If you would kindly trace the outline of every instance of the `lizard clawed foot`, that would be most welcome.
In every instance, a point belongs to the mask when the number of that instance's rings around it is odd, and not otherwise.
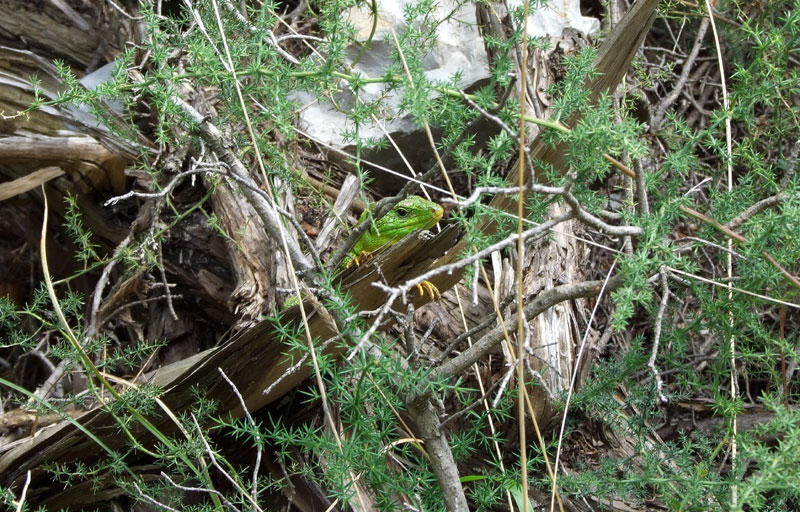
[[[345,260],[344,268],[349,268],[354,264],[356,267],[360,266],[359,258],[362,258],[362,260],[366,260],[369,256],[369,253],[365,252],[361,252],[361,253],[357,255],[353,254],[347,256]]]
[[[432,299],[435,300],[441,298],[441,294],[436,286],[431,282],[426,280],[416,285],[418,291],[421,297],[425,297],[426,290]]]

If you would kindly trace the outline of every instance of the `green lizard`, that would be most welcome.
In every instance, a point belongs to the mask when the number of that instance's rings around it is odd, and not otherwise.
[[[381,248],[397,242],[407,235],[417,230],[428,229],[435,225],[443,216],[443,208],[437,204],[419,196],[410,196],[400,202],[391,210],[387,214],[373,222],[372,226],[362,235],[339,266],[337,270],[343,270],[354,264],[358,265],[359,261]],[[438,296],[439,292],[433,284],[426,281],[417,286],[421,296],[426,291],[434,298]],[[365,210],[357,222],[356,226],[368,221],[369,213]],[[293,296],[286,301],[284,308],[297,304],[297,298]]]
[[[442,218],[443,210],[441,206],[419,196],[409,196],[400,202],[383,217],[375,221],[356,243],[341,264],[339,269],[349,267],[354,263],[359,265],[359,259],[364,257],[381,248],[395,243],[416,230],[423,230],[431,228]],[[433,299],[440,296],[438,289],[431,283],[426,280],[416,286],[423,297],[426,290]],[[366,222],[369,217],[368,211],[364,210],[356,226]]]
[[[371,227],[363,234],[343,261],[339,268],[346,268],[354,264],[359,265],[359,259],[383,247],[395,243],[412,232],[431,228],[442,218],[443,210],[441,206],[419,196],[410,196],[400,202],[383,217],[375,221]],[[356,226],[365,223],[370,215],[364,210]]]

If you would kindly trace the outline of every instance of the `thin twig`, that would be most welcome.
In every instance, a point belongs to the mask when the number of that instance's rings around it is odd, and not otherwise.
[[[243,411],[255,434],[256,432],[254,441],[256,446],[256,458],[253,470],[251,496],[252,494],[252,501],[256,502],[258,498],[258,475],[262,457],[263,445],[263,440],[256,424],[247,407],[246,402],[236,386],[219,366],[218,371],[226,382],[230,385],[234,393],[238,398]]]
[[[126,309],[136,306],[149,304],[150,303],[159,301],[168,297],[165,295],[160,295],[156,297],[152,297],[131,302],[122,305],[117,308],[112,312],[106,315],[102,318],[104,324],[110,320],[118,314]],[[183,298],[183,295],[173,295],[172,298],[177,299]]]
[[[585,210],[583,208],[578,201],[566,187],[562,196],[572,210],[576,218],[583,221],[583,222],[614,236],[625,236],[636,237],[642,235],[642,229],[636,226],[613,226],[594,216]]]
[[[137,223],[135,220],[129,233],[118,245],[110,261],[104,268],[94,288],[93,297],[89,315],[89,322],[86,330],[87,336],[94,336],[97,334],[98,322],[98,313],[102,299],[103,291],[110,277],[111,272],[116,265],[122,253],[126,249],[133,239],[133,232],[137,227]]]
[[[26,479],[21,492],[19,500],[17,501],[17,505],[15,509],[16,512],[21,512],[25,503],[27,492],[30,484],[31,478],[31,472],[29,469],[26,474]]]
[[[498,380],[490,386],[488,390],[479,397],[473,400],[469,406],[449,416],[440,423],[440,428],[444,429],[450,423],[464,416],[469,412],[484,404],[484,401],[488,399],[493,392],[499,387],[501,380]],[[509,371],[514,372],[513,367]]]
[[[729,222],[725,224],[725,227],[731,230],[735,230],[751,218],[756,215],[771,207],[786,201],[791,197],[786,193],[779,193],[779,194],[763,199],[754,204]]]
[[[524,137],[520,137],[520,133],[513,130],[501,119],[497,116],[490,113],[481,107],[474,101],[463,91],[459,90],[460,95],[471,107],[479,111],[485,117],[496,124],[513,140],[521,140],[520,147],[524,156],[520,155],[521,160],[531,177],[530,182],[533,183],[535,174],[533,166],[534,161],[530,153],[530,148],[525,144]],[[526,118],[523,110],[520,120],[523,127]],[[522,90],[524,87],[524,83],[520,83],[523,85]],[[525,74],[523,70],[523,79]]]
[[[309,352],[305,352],[301,358],[293,365],[285,370],[281,376],[279,377],[262,392],[262,395],[268,395],[284,380],[301,369],[310,356]],[[322,343],[321,350],[324,352],[331,343],[342,340],[339,335],[332,337]]]
[[[662,287],[662,298],[655,321],[655,328],[653,344],[649,361],[648,366],[651,370],[654,376],[656,383],[656,390],[660,401],[665,404],[669,402],[663,392],[663,383],[662,378],[655,364],[659,348],[663,322],[670,294],[668,283],[666,267],[662,267],[660,271]]]
[[[249,31],[254,34],[262,34],[266,33],[266,42],[278,52],[283,58],[296,65],[301,64],[296,58],[284,50],[279,45],[279,41],[271,30],[266,29],[265,27],[257,27],[251,24],[232,4],[229,0],[221,0],[223,4],[242,24],[246,26]],[[305,37],[305,39],[312,39],[311,37]],[[319,38],[313,38],[313,39],[320,40]]]
[[[204,174],[210,172],[208,168],[194,168],[189,170],[181,172],[175,175],[162,189],[157,192],[148,193],[144,192],[130,191],[122,195],[113,197],[104,202],[104,207],[112,206],[119,202],[133,197],[147,199],[151,199],[164,198],[170,194],[180,182],[185,177],[198,174]]]
[[[672,105],[679,96],[681,91],[685,86],[690,74],[692,68],[702,46],[702,42],[709,27],[709,18],[705,17],[701,22],[700,26],[696,35],[693,47],[683,64],[681,74],[672,90],[655,106],[651,126],[653,131],[658,131],[664,122],[666,110]]]
[[[800,139],[797,139],[793,145],[787,160],[786,170],[780,182],[780,189],[786,189],[790,181],[795,174],[798,158],[800,155]]]
[[[761,299],[768,302],[781,305],[800,310],[800,304],[798,304],[760,294],[740,288],[733,287],[732,290],[740,293]],[[728,285],[717,281],[689,273],[673,267],[668,267],[671,273],[676,273],[691,279],[697,280],[709,284],[720,287],[728,288]],[[675,275],[671,277],[675,280]]]
[[[680,210],[697,219],[702,221],[711,226],[731,239],[735,240],[742,243],[746,243],[747,239],[722,224],[716,220],[689,207],[681,205]]]
[[[263,512],[259,505],[241,486],[236,479],[229,475],[227,471],[220,465],[213,451],[207,441],[194,413],[191,413],[191,419],[194,424],[200,439],[204,446],[213,466],[224,476],[246,501],[247,501],[259,512]],[[185,488],[178,486],[178,488],[211,493],[218,495],[222,499],[230,506],[235,509],[217,490],[205,489]],[[162,473],[162,475],[175,485],[166,474]]]
[[[622,276],[614,276],[607,281],[587,281],[557,286],[546,290],[537,295],[532,301],[526,302],[523,308],[526,316],[532,319],[553,306],[565,301],[580,298],[596,297],[605,286],[605,290],[612,291],[620,287],[623,282]],[[476,362],[482,359],[494,350],[496,346],[502,339],[502,326],[497,326],[483,336],[470,347],[437,368],[431,375],[431,380],[435,380],[463,374]],[[514,327],[517,318],[512,318],[505,321],[506,330]]]
[[[637,213],[641,217],[649,216],[650,212],[649,201],[646,188],[646,182],[644,172],[640,160],[638,159],[634,161],[634,167],[636,172],[635,185],[635,192]]]
[[[488,328],[497,320],[496,315],[492,314],[486,320],[465,332],[455,337],[434,362],[434,366],[441,364],[458,345],[469,338],[476,335]],[[512,302],[514,298],[513,294],[508,294],[499,305],[498,309],[503,310]]]
[[[136,482],[133,482],[133,485],[143,500],[151,504],[169,511],[174,512],[180,512],[179,510],[160,502],[148,495],[144,493]]]
[[[271,238],[280,245],[285,242],[288,256],[297,272],[303,275],[308,274],[313,267],[303,253],[297,241],[284,235],[284,229],[272,198],[267,194],[262,195],[255,192],[259,187],[250,176],[249,171],[234,153],[229,148],[233,146],[216,126],[193,107],[177,96],[172,99],[195,123],[199,134],[206,143],[228,167],[231,174],[239,181],[248,185],[241,190],[257,212]]]
[[[733,250],[731,250],[726,247],[709,241],[699,237],[691,236],[684,236],[677,240],[678,242],[691,241],[697,242],[706,245],[725,252],[730,252],[736,257],[740,259],[744,259],[743,255]],[[692,249],[693,245],[687,245],[677,248],[673,251],[677,252],[684,252]]]
[[[163,471],[159,474],[164,478],[174,487],[185,492],[196,492],[209,494],[213,494],[219,498],[229,507],[233,510],[238,512],[240,510],[228,500],[225,497],[222,493],[214,489],[184,486],[177,483],[164,472]]]
[[[167,280],[163,262],[162,245],[158,243],[158,268],[165,294],[167,305],[173,321],[178,321],[179,318],[174,308],[171,294],[169,288],[169,284]]]
[[[447,197],[442,198],[441,202],[445,203],[454,204],[461,208],[465,208],[479,201],[483,195],[487,194],[498,195],[510,195],[519,193],[519,187],[500,187],[486,186],[484,187],[477,187],[474,189],[469,197],[463,200],[458,200]]]
[[[557,479],[560,456],[562,451],[563,439],[570,402],[575,389],[581,358],[584,351],[590,330],[593,329],[593,324],[594,318],[606,289],[612,291],[612,275],[617,262],[618,261],[614,260],[597,294],[597,299],[591,314],[573,366],[573,371],[565,403],[559,431],[552,484],[553,494],[554,496],[557,488]]]

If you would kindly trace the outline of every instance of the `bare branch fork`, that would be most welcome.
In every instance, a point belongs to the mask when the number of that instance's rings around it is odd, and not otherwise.
[[[475,363],[491,353],[503,339],[503,326],[498,325],[479,339],[470,347],[463,351],[458,355],[444,363],[433,371],[429,380],[437,380],[464,373]],[[527,318],[532,319],[560,302],[582,298],[596,297],[602,288],[604,281],[596,280],[557,286],[542,292],[524,306],[523,313]],[[605,287],[606,292],[614,291],[623,285],[623,277],[618,275],[610,278]],[[506,330],[512,329],[516,324],[516,316],[506,320],[505,325]]]
[[[272,200],[266,196],[254,192],[258,187],[243,164],[229,148],[231,144],[216,127],[194,108],[181,98],[174,96],[173,101],[196,123],[201,136],[209,146],[229,168],[231,173],[238,180],[248,185],[242,188],[242,192],[257,212],[269,234],[277,242],[281,240],[281,230],[283,229],[276,206]],[[290,237],[286,237],[288,252],[294,266],[301,275],[308,275],[313,267],[301,250],[298,241]]]

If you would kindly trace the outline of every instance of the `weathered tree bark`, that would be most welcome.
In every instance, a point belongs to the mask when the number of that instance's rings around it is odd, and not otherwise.
[[[234,240],[227,243],[233,271],[236,277],[236,287],[229,299],[230,308],[238,316],[237,324],[241,326],[251,323],[276,304],[276,288],[278,284],[276,272],[279,263],[283,261],[276,245],[266,234],[262,221],[250,203],[240,194],[234,193],[228,184],[219,183],[212,197],[213,207],[223,229]],[[286,287],[288,283],[284,282],[279,284]]]
[[[19,47],[29,46],[39,54],[61,59],[84,71],[90,71],[113,59],[130,39],[135,21],[124,15],[107,3],[93,2],[70,2],[66,1],[46,2],[19,0],[0,0],[0,45]],[[132,3],[128,0],[118,0],[116,5],[125,6]]]

